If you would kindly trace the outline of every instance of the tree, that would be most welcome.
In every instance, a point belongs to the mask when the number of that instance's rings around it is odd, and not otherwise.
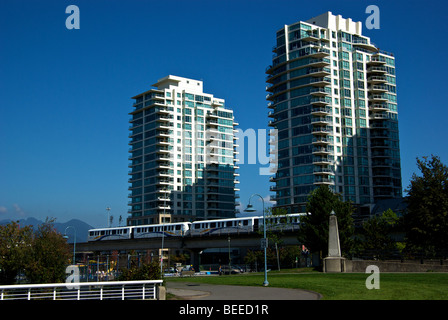
[[[24,269],[27,264],[27,261],[31,252],[31,248],[33,233],[31,226],[26,226],[20,229],[18,222],[12,222],[6,225],[0,226],[0,283],[8,285],[14,283],[16,277],[20,271]]]
[[[53,283],[64,282],[66,277],[65,270],[69,262],[70,254],[68,245],[66,241],[59,232],[57,232],[53,225],[55,219],[48,219],[47,217],[46,222],[39,226],[37,231],[34,234],[31,247],[32,248],[31,253],[26,266],[24,268],[27,279],[32,283]]]
[[[352,236],[354,232],[354,227],[352,215],[353,209],[350,202],[345,202],[341,200],[341,196],[332,192],[329,187],[325,185],[321,185],[320,187],[312,191],[310,195],[306,206],[307,214],[301,218],[300,226],[299,241],[305,245],[311,252],[319,252],[321,259],[328,255],[329,218],[332,211],[334,211],[338,219],[338,226],[341,249],[344,253],[348,253],[351,249],[353,244]]]
[[[23,272],[30,283],[39,283],[62,282],[65,280],[65,270],[70,258],[69,247],[62,235],[55,230],[53,226],[54,221],[47,218],[46,222],[38,227],[38,231],[34,232],[32,226],[27,226],[20,228],[18,222],[12,222],[4,226],[0,226],[0,283],[7,284],[13,284],[16,276]]]
[[[397,248],[396,243],[392,238],[391,235],[398,223],[399,219],[396,214],[390,209],[388,209],[379,216],[375,216],[363,222],[361,234],[362,238],[361,246],[365,253],[372,255],[376,258],[381,259],[387,258],[392,251]]]
[[[421,250],[425,254],[435,255],[443,253],[446,255],[446,251],[448,247],[448,167],[443,164],[439,157],[432,155],[430,160],[424,156],[422,160],[417,158],[417,165],[421,173],[421,177],[414,173],[409,186],[407,190],[408,194],[408,203],[407,212],[404,217],[408,249]]]

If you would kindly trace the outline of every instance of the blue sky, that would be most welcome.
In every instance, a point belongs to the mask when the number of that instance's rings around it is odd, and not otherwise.
[[[268,113],[265,88],[265,69],[271,62],[276,31],[284,25],[311,18],[327,11],[363,22],[363,33],[382,49],[396,55],[403,186],[407,188],[412,173],[416,172],[416,157],[435,154],[448,164],[448,149],[444,140],[448,136],[446,91],[447,85],[446,2],[426,1],[250,1],[246,0],[170,1],[84,1],[78,0],[39,1],[1,0],[0,8],[0,219],[35,217],[41,219],[55,216],[60,223],[77,217],[99,228],[107,223],[107,206],[117,222],[119,215],[127,216],[128,174],[128,114],[132,109],[132,96],[146,90],[161,77],[172,74],[204,81],[204,91],[226,100],[226,104],[233,109],[241,129],[267,129]],[[240,200],[245,206],[252,192],[266,197],[270,194],[268,176],[258,176],[259,166],[246,164],[240,168]],[[80,8],[80,30],[67,30],[65,8],[72,3]],[[367,30],[365,8],[374,3],[380,8],[380,30]],[[261,201],[254,199],[253,203],[261,208]]]

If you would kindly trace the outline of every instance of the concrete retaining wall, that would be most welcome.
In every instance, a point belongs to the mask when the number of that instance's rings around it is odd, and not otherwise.
[[[388,261],[366,260],[346,260],[346,272],[365,272],[366,268],[370,265],[375,265],[379,268],[380,272],[448,272],[448,260],[436,260],[430,261],[426,260],[420,261]]]

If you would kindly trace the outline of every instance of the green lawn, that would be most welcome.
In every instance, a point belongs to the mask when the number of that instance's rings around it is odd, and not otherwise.
[[[332,300],[448,300],[448,273],[380,273],[380,289],[367,289],[365,284],[368,274],[358,273],[348,273],[328,274],[316,272],[297,272],[297,270],[287,270],[280,272],[268,272],[268,280],[271,287],[295,288],[309,290],[322,294],[323,299]],[[261,273],[251,273],[249,274],[227,276],[211,276],[180,278],[167,278],[166,281],[183,281],[216,284],[241,285],[248,286],[261,286],[265,276]]]

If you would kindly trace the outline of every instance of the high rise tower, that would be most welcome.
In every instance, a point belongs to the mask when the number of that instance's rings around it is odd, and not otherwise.
[[[355,205],[366,206],[382,199],[401,197],[402,192],[397,112],[395,61],[393,54],[385,52],[370,42],[369,38],[362,35],[362,24],[327,12],[317,17],[285,26],[277,32],[272,65],[267,68],[267,87],[271,121],[269,125],[278,129],[278,170],[272,180],[276,184],[270,189],[276,192],[275,199],[278,207],[285,207],[291,212],[304,212],[308,194],[322,183],[344,196],[344,200],[351,200]]]
[[[203,91],[203,82],[171,75],[159,80],[152,89],[135,96],[134,110],[130,114],[130,184],[128,225],[137,225],[154,223],[188,221],[204,219],[233,217],[235,213],[235,198],[237,169],[235,156],[236,151],[235,128],[237,124],[234,120],[233,111],[225,107],[225,101]]]

